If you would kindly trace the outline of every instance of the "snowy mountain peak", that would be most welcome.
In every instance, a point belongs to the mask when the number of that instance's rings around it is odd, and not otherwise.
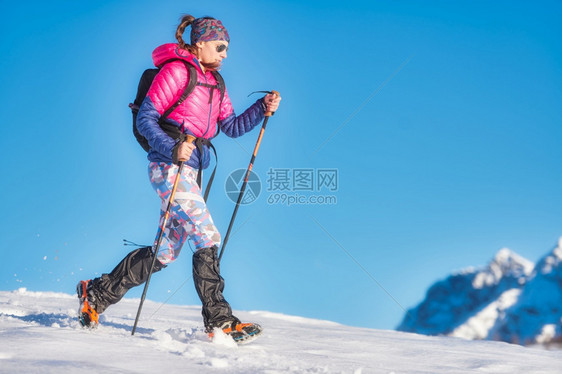
[[[434,335],[450,333],[503,294],[508,290],[521,287],[528,280],[534,264],[509,250],[504,248],[500,250],[488,265],[478,268],[467,268],[460,272],[456,272],[444,279],[433,284],[428,290],[425,298],[417,307],[410,309],[399,326],[397,330]]]
[[[523,284],[532,272],[535,265],[530,261],[518,255],[507,248],[501,248],[490,263],[481,271],[477,273],[473,280],[473,287],[479,289],[481,288],[498,284],[503,277],[508,277],[516,279],[519,284]]]
[[[494,263],[509,265],[513,264],[520,265],[526,268],[533,268],[534,264],[530,261],[526,259],[507,248],[503,248],[498,251],[493,260]]]
[[[536,267],[536,272],[540,272],[542,274],[548,274],[554,272],[558,269],[562,268],[562,236],[558,241],[558,245],[548,254],[540,260]]]
[[[547,344],[555,342],[562,342],[562,286],[562,237],[556,247],[539,260],[535,266],[529,261],[506,248],[501,249],[487,266],[479,269],[471,268],[460,273],[455,273],[430,287],[424,300],[416,307],[409,310],[398,330],[436,335],[443,334],[472,339],[483,339],[498,340],[525,345],[532,344]]]
[[[530,280],[522,288],[516,304],[506,311],[505,316],[499,319],[491,332],[491,336],[493,339],[524,344],[544,343],[562,341],[562,307],[562,287],[562,252],[561,239],[557,246],[538,261]]]

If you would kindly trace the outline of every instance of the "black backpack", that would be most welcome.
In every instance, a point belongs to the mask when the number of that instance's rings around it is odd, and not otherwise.
[[[188,83],[181,97],[171,106],[164,112],[159,121],[159,125],[168,135],[174,139],[178,139],[182,136],[181,131],[177,126],[167,124],[165,120],[193,91],[196,85],[204,86],[213,89],[220,89],[220,100],[221,104],[224,97],[225,89],[224,78],[216,71],[211,71],[217,82],[217,85],[211,85],[197,81],[197,73],[195,67],[186,61],[179,59],[172,59],[165,62],[163,65],[169,62],[177,60],[183,61],[188,71],[189,79]],[[136,97],[133,103],[128,104],[133,116],[133,133],[138,142],[145,151],[149,152],[150,148],[147,139],[139,133],[136,124],[137,117],[140,106],[147,95],[149,89],[155,77],[161,68],[152,68],[144,71],[142,75],[139,83]]]

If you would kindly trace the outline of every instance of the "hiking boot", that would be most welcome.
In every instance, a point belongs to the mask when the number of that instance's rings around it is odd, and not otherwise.
[[[78,318],[80,323],[83,327],[92,328],[97,327],[98,323],[98,314],[95,309],[95,299],[92,293],[88,288],[91,288],[91,280],[86,281],[80,281],[77,286],[77,293],[79,300],[80,304],[78,314]]]
[[[226,335],[230,336],[236,343],[240,344],[248,342],[255,339],[259,335],[261,334],[263,330],[261,326],[257,324],[251,323],[242,323],[236,318],[235,320],[223,323],[219,328]],[[211,339],[214,337],[214,332],[212,331],[208,333],[208,334]]]

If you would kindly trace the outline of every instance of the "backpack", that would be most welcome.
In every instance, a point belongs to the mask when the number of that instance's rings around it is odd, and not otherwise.
[[[182,59],[170,59],[161,66],[172,61],[179,60],[183,62],[188,72],[189,79],[183,93],[179,99],[166,110],[160,118],[158,124],[166,134],[175,139],[185,139],[185,135],[181,131],[179,127],[166,123],[165,119],[191,94],[197,85],[220,90],[220,98],[219,105],[222,103],[225,92],[225,85],[224,80],[218,71],[211,71],[218,85],[212,85],[205,83],[197,82],[197,72],[194,66]],[[161,68],[151,68],[144,71],[141,77],[134,102],[129,104],[133,117],[133,133],[137,141],[146,152],[150,152],[150,147],[146,138],[140,134],[137,128],[136,123],[137,116],[141,105],[146,96],[155,77],[159,72]],[[203,145],[210,147],[214,153],[217,161],[208,182],[204,195],[204,200],[207,200],[216,171],[218,160],[216,150],[209,139],[201,138],[196,138],[195,144],[201,155],[203,155]],[[197,177],[197,183],[201,189],[202,183],[202,158],[201,156],[199,169]],[[215,137],[219,134],[220,128],[218,125]]]
[[[188,72],[189,80],[181,97],[164,112],[159,121],[159,125],[165,133],[174,139],[179,139],[182,135],[181,130],[176,126],[165,123],[165,119],[193,92],[194,88],[198,85],[220,90],[220,102],[221,104],[225,93],[225,87],[224,80],[218,71],[211,71],[217,82],[217,85],[211,85],[204,83],[197,82],[197,72],[194,66],[184,60],[178,59],[172,59],[165,62],[163,65],[172,61],[179,60],[184,63]],[[136,97],[133,103],[129,103],[129,108],[131,109],[133,117],[133,133],[137,141],[147,153],[150,149],[147,139],[139,133],[136,125],[136,121],[140,106],[147,95],[149,89],[155,77],[162,68],[151,68],[144,71],[139,82]]]

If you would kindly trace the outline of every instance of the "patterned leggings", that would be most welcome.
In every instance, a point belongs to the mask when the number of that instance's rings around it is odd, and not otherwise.
[[[158,255],[158,259],[163,265],[173,262],[178,256],[188,236],[195,245],[196,250],[220,245],[221,237],[208,210],[200,189],[196,182],[197,170],[184,164],[180,181],[176,191],[175,200],[172,206],[170,214],[164,233]],[[151,162],[148,168],[151,184],[162,200],[159,228],[153,247],[154,249],[158,237],[175,179],[179,168],[175,164]]]

